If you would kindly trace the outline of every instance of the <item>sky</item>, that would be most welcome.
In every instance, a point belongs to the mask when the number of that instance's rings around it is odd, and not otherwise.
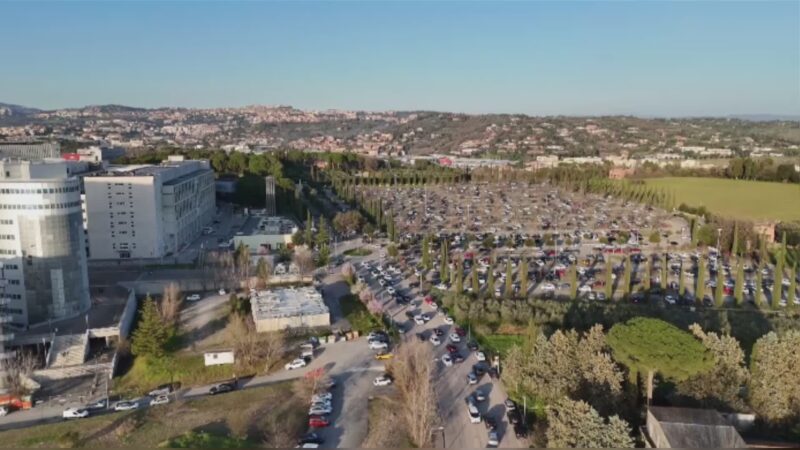
[[[254,104],[289,105],[304,109],[431,110],[476,113],[522,113],[534,115],[581,115],[630,114],[650,116],[684,116],[750,114],[800,114],[800,1],[526,1],[416,2],[410,1],[244,2],[222,1],[110,1],[0,1],[0,102],[48,109],[110,103],[144,107],[174,106],[195,107],[241,106]]]

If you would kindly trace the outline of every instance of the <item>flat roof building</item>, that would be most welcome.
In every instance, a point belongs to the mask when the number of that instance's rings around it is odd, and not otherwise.
[[[330,326],[330,314],[321,294],[316,288],[309,286],[304,287],[287,288],[259,291],[251,300],[251,309],[257,332],[267,332],[283,330],[289,328]]]
[[[84,248],[81,206],[80,179],[71,175],[67,162],[21,161],[1,160],[0,165],[0,302],[11,326],[20,329],[34,325],[76,316],[88,310],[90,303],[86,256]]]
[[[233,239],[234,248],[238,248],[239,245],[245,245],[249,248],[251,253],[260,254],[266,254],[270,251],[280,249],[292,245],[292,236],[300,229],[295,222],[287,218],[254,214],[248,217],[240,232],[235,235]]]
[[[181,157],[172,157],[158,165],[139,165],[111,166],[103,173],[84,177],[87,228],[88,232],[90,259],[160,258],[176,253],[201,235],[203,228],[212,222],[216,210],[214,174],[207,161],[185,160]]]
[[[733,425],[726,421],[720,413],[715,410],[673,407],[649,407],[647,414],[647,419],[644,431],[646,447],[651,448],[744,448],[748,447]]]
[[[60,144],[56,142],[0,142],[0,158],[5,159],[16,159],[34,161],[39,161],[48,158],[61,158]]]

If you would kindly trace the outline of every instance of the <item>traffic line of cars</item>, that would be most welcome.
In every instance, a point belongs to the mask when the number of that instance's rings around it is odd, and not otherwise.
[[[111,408],[115,412],[128,411],[137,409],[142,406],[156,406],[170,403],[170,396],[174,391],[177,385],[169,384],[164,384],[148,392],[147,396],[136,400],[122,400],[115,402]],[[86,418],[95,413],[101,412],[109,408],[110,402],[108,398],[103,398],[82,407],[69,407],[62,412],[62,419],[75,419]]]

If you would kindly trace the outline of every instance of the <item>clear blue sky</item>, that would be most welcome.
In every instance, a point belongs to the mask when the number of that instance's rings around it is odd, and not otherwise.
[[[593,2],[305,2],[0,2],[0,101],[47,108],[113,103],[137,106],[238,106],[252,104],[288,104],[302,108],[429,110],[553,114],[724,115],[742,113],[800,114],[800,2],[642,1]]]

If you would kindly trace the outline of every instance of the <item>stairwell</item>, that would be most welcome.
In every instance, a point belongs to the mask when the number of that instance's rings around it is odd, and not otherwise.
[[[55,337],[51,345],[50,354],[51,354],[50,361],[47,368],[54,368],[74,366],[84,364],[88,349],[88,337],[85,333],[83,334],[59,335]]]

